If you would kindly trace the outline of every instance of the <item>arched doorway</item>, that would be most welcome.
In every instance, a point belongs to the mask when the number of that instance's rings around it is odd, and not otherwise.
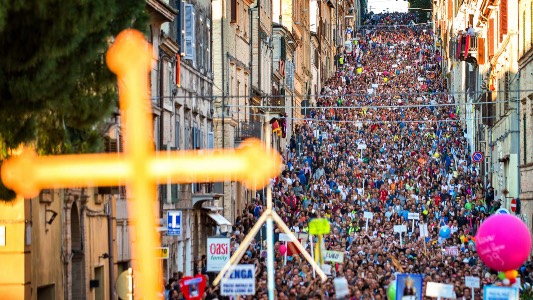
[[[72,300],[86,300],[85,265],[83,243],[83,233],[78,208],[74,202],[71,209],[71,229],[70,227],[71,234],[72,268],[72,272],[71,276],[72,280]]]

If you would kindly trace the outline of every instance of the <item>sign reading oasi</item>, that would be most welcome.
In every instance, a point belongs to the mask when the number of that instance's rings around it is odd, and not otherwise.
[[[227,273],[222,279],[221,282],[221,295],[225,296],[238,295],[255,295],[255,266],[252,264],[243,264],[234,266],[234,268],[230,270],[229,277]]]
[[[328,220],[324,218],[318,218],[316,219],[312,219],[309,224],[309,233],[313,235],[320,235],[329,234],[330,232],[330,225]]]
[[[214,237],[209,237],[207,240],[207,272],[220,272],[226,263],[230,258],[230,238]]]
[[[326,250],[328,251],[324,251],[324,261],[328,261],[332,262],[343,263],[344,259],[344,253],[339,251],[332,251]]]

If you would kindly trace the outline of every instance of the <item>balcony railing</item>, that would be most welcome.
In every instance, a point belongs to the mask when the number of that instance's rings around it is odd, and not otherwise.
[[[254,138],[261,139],[262,124],[261,122],[253,121],[250,121],[246,122],[239,122],[238,126],[236,129],[235,136],[235,140],[237,141],[241,141],[247,138]]]
[[[460,61],[475,59],[477,59],[478,49],[478,37],[466,34],[464,34],[456,37],[452,38],[449,44],[450,50],[449,48],[450,57],[455,60]]]

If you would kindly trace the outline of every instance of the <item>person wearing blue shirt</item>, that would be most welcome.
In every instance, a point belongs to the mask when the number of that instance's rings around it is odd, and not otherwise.
[[[298,179],[299,177],[300,183],[302,186],[306,186],[307,184],[307,180],[306,178],[303,170],[299,170]]]

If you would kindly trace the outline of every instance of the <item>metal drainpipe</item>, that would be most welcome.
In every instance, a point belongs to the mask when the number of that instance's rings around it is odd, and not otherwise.
[[[115,286],[113,282],[115,278],[114,277],[114,258],[113,235],[113,219],[114,215],[113,204],[113,196],[110,196],[108,203],[108,213],[107,217],[108,225],[108,253],[109,257],[108,260],[109,264],[109,268],[110,288],[109,286],[110,298],[108,299],[114,299],[114,293],[115,295],[114,286]],[[117,150],[119,154],[121,147],[120,134],[120,128],[115,126],[115,134],[117,137]],[[119,189],[118,197],[120,198],[120,191]],[[119,125],[120,123],[116,124]]]
[[[249,92],[248,99],[250,106],[251,104],[252,96],[253,74],[253,20],[253,12],[252,14],[254,8],[250,8],[249,11],[250,33],[249,43],[250,47],[249,52],[249,77],[248,94]],[[247,115],[245,111],[245,119]]]
[[[262,93],[263,95],[262,84],[261,85],[262,78],[261,74],[262,68],[262,64],[261,45],[262,41],[261,34],[261,12],[260,5],[261,0],[258,0],[257,3],[258,23],[258,30],[257,28],[258,37],[257,41],[258,45],[258,88],[260,95],[261,103],[263,102]]]
[[[517,145],[518,143],[517,152],[517,193],[516,197],[518,198],[520,197],[521,189],[520,168],[520,156],[521,152],[520,145],[520,83],[521,71],[519,68],[517,76],[516,103],[517,103],[516,110],[517,126],[518,126],[517,130],[518,132]],[[525,131],[524,134],[526,134]]]
[[[163,132],[164,124],[163,113],[164,115],[164,79],[163,81],[164,76],[163,72],[164,68],[163,66],[164,58],[171,58],[161,52],[161,47],[159,47],[159,68],[158,72],[159,78],[159,94],[158,92],[159,100],[158,102],[160,110],[161,110],[159,120],[159,130],[158,134],[159,146],[159,150],[162,150],[164,136]],[[159,192],[159,218],[162,218],[163,212],[163,207],[162,194],[160,188],[158,188]]]
[[[225,19],[223,13],[220,21],[221,41],[221,69],[222,79],[221,83],[222,87],[222,106],[221,110],[222,114],[222,149],[226,148],[225,147],[225,110],[225,93],[226,95],[225,86],[226,86],[225,81],[225,64],[224,31],[224,23]],[[222,208],[225,209],[225,182],[222,182]]]
[[[114,260],[113,235],[113,209],[112,196],[110,196],[108,203],[107,223],[108,231],[108,252],[109,258],[108,256],[109,270],[109,299],[114,299]]]

